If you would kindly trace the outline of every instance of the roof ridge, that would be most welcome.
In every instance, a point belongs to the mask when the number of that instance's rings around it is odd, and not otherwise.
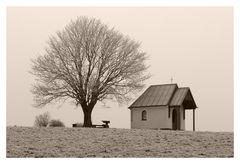
[[[180,87],[177,89],[190,89],[190,87]]]
[[[160,86],[173,85],[177,85],[178,87],[177,83],[171,83],[169,84],[161,84],[149,85],[152,86]]]

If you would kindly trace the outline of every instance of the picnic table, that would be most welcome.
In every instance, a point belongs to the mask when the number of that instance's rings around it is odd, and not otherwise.
[[[105,123],[103,125],[104,128],[109,128],[109,125],[107,125],[111,122],[109,121],[104,120],[101,122]]]

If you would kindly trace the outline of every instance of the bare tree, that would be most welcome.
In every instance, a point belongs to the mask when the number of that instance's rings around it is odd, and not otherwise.
[[[62,31],[58,31],[55,36],[51,36],[48,42],[48,46],[46,49],[45,54],[32,60],[32,69],[31,73],[37,77],[36,82],[33,86],[32,92],[35,96],[36,106],[41,107],[53,101],[64,101],[69,98],[73,99],[76,105],[81,105],[84,115],[84,126],[87,127],[92,126],[91,115],[93,109],[96,103],[105,99],[116,99],[119,103],[126,102],[131,97],[131,93],[141,90],[144,87],[143,82],[150,76],[145,73],[147,68],[144,62],[146,58],[146,53],[139,50],[140,44],[123,35],[114,29],[110,29],[107,25],[101,23],[101,21],[96,19],[84,17],[78,17],[75,21],[71,21]]]
[[[34,124],[34,126],[39,127],[46,127],[48,124],[50,120],[50,114],[48,112],[44,112],[46,113],[41,114],[37,116],[36,116]]]

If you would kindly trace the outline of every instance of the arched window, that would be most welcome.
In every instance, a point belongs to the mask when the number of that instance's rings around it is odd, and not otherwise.
[[[144,111],[142,111],[142,120],[147,120],[147,113],[144,109]]]

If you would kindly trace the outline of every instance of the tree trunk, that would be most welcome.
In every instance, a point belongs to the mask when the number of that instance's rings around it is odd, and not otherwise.
[[[92,127],[92,120],[91,119],[92,109],[88,108],[84,109],[83,108],[84,118],[84,122],[83,126],[86,127]]]
[[[92,102],[87,105],[86,102],[81,103],[81,105],[84,115],[84,121],[83,126],[86,127],[92,127],[92,118],[91,120],[92,111],[97,101],[90,101]]]

